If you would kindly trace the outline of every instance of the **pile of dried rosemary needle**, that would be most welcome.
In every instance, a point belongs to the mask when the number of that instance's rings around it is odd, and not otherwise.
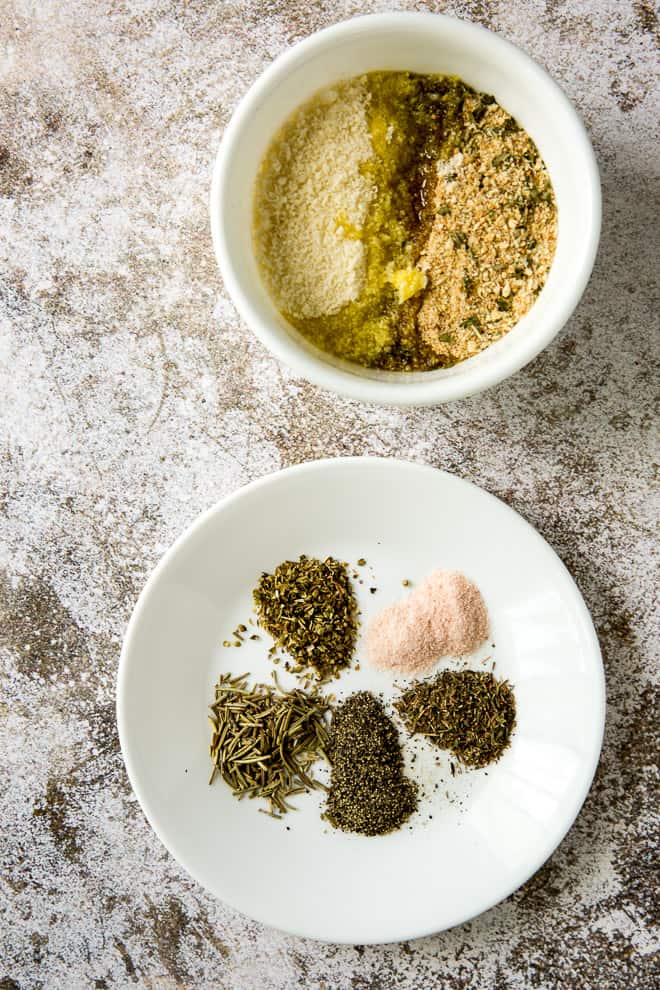
[[[298,673],[312,667],[320,684],[335,676],[350,663],[357,635],[357,604],[350,581],[347,565],[331,557],[321,560],[303,555],[296,561],[285,561],[276,567],[272,574],[264,572],[252,594],[259,622],[281,648],[288,652],[297,665],[292,672]]]
[[[287,799],[299,793],[324,786],[308,773],[313,763],[325,754],[328,738],[325,716],[330,704],[314,692],[306,692],[298,689],[288,692],[281,691],[274,676],[275,685],[259,684],[252,688],[246,686],[248,674],[235,677],[227,673],[220,675],[215,691],[215,701],[210,707],[213,715],[209,717],[213,730],[210,752],[214,766],[208,783],[218,774],[231,787],[234,797],[262,798],[268,800],[268,810],[258,809],[276,818],[293,807]]]
[[[459,761],[468,766],[482,767],[498,760],[509,744],[512,731],[515,726],[516,710],[514,694],[507,681],[498,681],[491,672],[469,670],[459,671],[444,670],[432,680],[415,684],[394,703],[409,733],[422,733],[439,747],[450,750]]]

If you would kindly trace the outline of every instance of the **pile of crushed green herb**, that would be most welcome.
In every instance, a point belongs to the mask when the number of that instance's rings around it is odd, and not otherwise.
[[[255,607],[260,625],[270,634],[278,645],[289,653],[297,665],[295,673],[311,667],[320,683],[336,676],[350,663],[355,645],[357,630],[357,607],[346,564],[331,557],[321,560],[303,555],[297,561],[284,561],[271,573],[264,572],[253,592]]]
[[[473,767],[482,767],[498,760],[509,745],[516,718],[515,698],[508,682],[497,680],[491,672],[469,670],[461,671],[444,670],[434,680],[415,684],[394,703],[409,733],[422,733],[441,748],[450,750],[463,764]]]

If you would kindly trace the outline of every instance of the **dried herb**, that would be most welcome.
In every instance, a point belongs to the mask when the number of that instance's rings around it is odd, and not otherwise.
[[[539,189],[535,187],[531,187],[528,192],[528,202],[530,206],[534,207],[541,203],[545,203],[551,205],[554,203],[554,199],[552,191],[550,187]]]
[[[326,719],[329,703],[315,693],[298,690],[283,692],[276,686],[260,684],[250,689],[245,685],[249,674],[233,677],[227,673],[220,676],[215,689],[215,701],[210,707],[213,715],[208,717],[214,731],[209,752],[214,764],[209,783],[218,775],[229,785],[237,798],[262,798],[268,801],[268,813],[276,817],[294,808],[286,799],[301,792],[323,786],[310,775],[310,768],[314,762],[325,755],[328,742]]]
[[[520,130],[520,127],[516,120],[512,117],[508,117],[503,126],[501,127],[500,132],[503,136],[515,133]]]
[[[479,104],[473,111],[473,118],[476,123],[479,123],[485,114],[489,106],[492,105],[495,101],[494,97],[489,94],[481,94],[481,99]]]
[[[452,242],[455,248],[468,247],[468,237],[464,232],[460,231],[452,231],[450,235]]]
[[[465,319],[461,322],[461,326],[467,329],[473,329],[480,337],[481,333],[481,324],[479,318],[475,315],[471,315]]]
[[[515,723],[516,708],[513,692],[507,681],[498,681],[490,672],[464,671],[443,671],[433,681],[419,683],[404,693],[395,705],[410,733],[423,733],[442,749],[449,749],[463,764],[480,768],[497,760],[508,746]]]
[[[272,574],[263,573],[253,595],[259,622],[281,647],[287,651],[301,669],[312,667],[315,671],[319,681],[326,681],[350,663],[357,632],[357,607],[346,565],[331,557],[323,561],[302,555],[297,561],[285,561],[276,568]]]
[[[514,160],[513,156],[509,152],[505,151],[500,153],[493,158],[491,162],[491,167],[498,168],[503,166],[512,164]]]
[[[328,753],[331,765],[331,782],[325,815],[334,826],[342,830],[369,835],[379,835],[399,828],[417,808],[417,786],[404,776],[402,754],[397,730],[378,699],[368,692],[359,692],[348,697],[334,712],[331,723]]]

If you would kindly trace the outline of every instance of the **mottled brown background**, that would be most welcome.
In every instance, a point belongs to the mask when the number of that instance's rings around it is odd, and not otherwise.
[[[180,0],[4,0],[0,5],[0,351],[3,377],[0,470],[1,867],[0,988],[220,988],[227,990],[429,990],[433,988],[650,988],[654,985],[652,872],[657,836],[652,810],[656,773],[651,479],[657,284],[657,22],[652,2],[549,0],[401,3]],[[131,792],[120,757],[114,714],[114,683],[122,634],[139,589],[163,550],[203,508],[262,473],[318,456],[367,453],[402,456],[447,468],[500,496],[543,532],[575,575],[595,618],[607,669],[609,705],[603,756],[592,791],[574,828],[547,865],[510,899],[468,925],[420,942],[382,947],[335,947],[292,938],[250,922],[212,898],[186,876],[152,834]],[[393,411],[340,400],[300,381],[271,359],[240,322],[223,289],[211,252],[206,206],[212,162],[222,130],[242,93],[274,56],[309,32],[356,13],[390,7],[447,11],[485,24],[521,45],[552,72],[585,117],[602,168],[605,213],[601,252],[583,303],[558,340],[523,372],[485,395],[435,410]]]

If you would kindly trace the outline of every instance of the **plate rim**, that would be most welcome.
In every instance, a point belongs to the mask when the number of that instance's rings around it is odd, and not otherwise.
[[[591,742],[591,757],[579,793],[565,816],[565,824],[535,858],[535,866],[511,886],[468,916],[462,916],[441,927],[417,927],[379,938],[359,939],[360,944],[388,944],[408,941],[431,936],[469,922],[503,902],[530,880],[555,852],[575,823],[591,788],[600,757],[604,733],[606,712],[606,681],[600,645],[591,615],[576,581],[557,552],[535,527],[518,512],[497,496],[471,481],[451,472],[427,464],[400,458],[361,455],[355,456],[321,458],[278,469],[251,481],[224,496],[193,519],[168,548],[151,571],[135,603],[123,637],[116,679],[116,719],[122,757],[131,788],[149,825],[168,853],[183,870],[214,897],[242,916],[291,935],[331,944],[355,944],[356,940],[346,935],[323,936],[311,926],[305,930],[289,927],[273,920],[267,913],[250,912],[237,908],[220,894],[170,846],[149,809],[149,802],[139,788],[130,749],[126,742],[126,721],[123,707],[126,694],[126,681],[132,642],[143,611],[159,581],[161,575],[181,546],[211,518],[250,493],[284,477],[316,472],[351,465],[370,469],[375,466],[444,476],[453,481],[469,486],[516,517],[551,554],[572,590],[580,624],[594,655],[598,693],[591,701],[597,710],[599,729]]]

